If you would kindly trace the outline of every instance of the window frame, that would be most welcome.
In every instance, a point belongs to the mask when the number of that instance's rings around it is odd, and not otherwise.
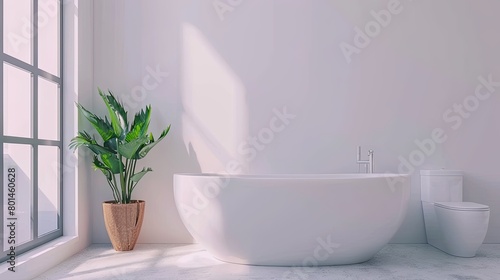
[[[57,0],[59,7],[59,55],[59,76],[50,73],[39,68],[38,63],[38,25],[32,24],[33,32],[31,50],[32,64],[28,63],[4,53],[4,0],[0,0],[0,56],[2,63],[0,66],[0,108],[2,108],[2,113],[0,113],[0,154],[4,154],[4,144],[24,144],[32,146],[32,189],[31,206],[32,210],[31,217],[31,231],[32,239],[29,241],[20,245],[15,244],[16,250],[16,256],[42,245],[63,235],[63,153],[64,149],[63,142],[63,124],[64,120],[63,109],[64,98],[63,89],[63,0]],[[32,118],[32,134],[29,138],[4,135],[3,97],[4,95],[4,64],[7,63],[31,74]],[[59,172],[58,207],[57,212],[58,214],[57,229],[38,237],[38,146],[50,146],[59,148],[59,161],[57,167]],[[58,85],[59,105],[59,140],[50,140],[38,139],[38,81],[39,77],[45,79]],[[3,186],[0,192],[0,220],[0,240],[2,248],[2,254],[0,257],[0,263],[7,260],[7,251],[3,249],[4,237],[4,228],[7,221],[4,217],[4,204],[5,202]],[[32,6],[31,11],[32,23],[38,23],[38,8],[39,0],[31,0]],[[4,182],[4,164],[3,159],[0,162],[0,181]]]

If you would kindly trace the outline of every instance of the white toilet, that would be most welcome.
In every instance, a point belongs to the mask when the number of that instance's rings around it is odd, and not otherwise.
[[[421,195],[427,239],[429,244],[449,254],[460,257],[474,257],[479,247],[484,240],[488,227],[490,211],[488,206],[475,203],[462,201],[463,189],[463,175],[461,171],[445,170],[421,170]]]

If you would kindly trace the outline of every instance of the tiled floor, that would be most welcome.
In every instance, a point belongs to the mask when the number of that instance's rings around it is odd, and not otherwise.
[[[494,245],[483,245],[475,258],[459,258],[450,256],[428,245],[400,245],[392,244],[387,246],[370,261],[356,265],[304,268],[248,266],[224,263],[213,258],[198,245],[138,244],[133,252],[116,252],[107,244],[95,244],[86,249],[35,279],[100,279],[104,280],[113,279],[166,279],[179,280],[188,279],[199,280],[212,279],[216,280],[237,279],[261,279],[265,280],[278,279],[309,279],[313,280],[330,279],[435,279],[444,280],[448,279],[461,280],[491,279],[500,280],[500,244]]]

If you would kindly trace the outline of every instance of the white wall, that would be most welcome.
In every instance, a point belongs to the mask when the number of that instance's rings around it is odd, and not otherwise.
[[[172,174],[176,172],[221,172],[228,161],[235,159],[242,162],[245,173],[339,173],[356,172],[355,151],[357,145],[375,150],[376,172],[397,172],[401,156],[407,158],[417,147],[414,141],[429,138],[434,128],[442,128],[448,137],[417,169],[412,179],[412,196],[407,219],[392,242],[426,243],[421,206],[418,169],[433,168],[461,169],[465,171],[465,200],[491,205],[491,221],[486,243],[500,243],[500,165],[500,125],[500,92],[499,88],[454,130],[456,119],[446,121],[442,115],[455,104],[474,94],[480,75],[500,81],[500,37],[495,35],[500,22],[498,1],[402,1],[393,11],[391,21],[348,63],[340,47],[342,42],[354,44],[355,27],[363,28],[374,19],[370,12],[387,9],[389,1],[265,0],[239,1],[160,0],[138,1],[107,0],[94,2],[94,106],[104,112],[95,88],[109,88],[123,97],[132,111],[151,103],[153,108],[152,130],[157,133],[168,124],[172,124],[171,134],[144,163],[156,170],[145,178],[134,197],[147,200],[146,218],[139,242],[160,243],[192,242],[191,238],[180,221],[172,198]],[[100,173],[92,175],[92,226],[94,242],[109,242],[103,224],[100,203],[112,197]],[[274,115],[273,109],[284,109],[296,116],[284,130],[275,134],[271,142],[259,147],[255,157],[248,150],[251,137],[263,132]],[[151,76],[151,69],[158,68],[170,75]],[[144,96],[139,94],[141,85],[149,89]],[[219,15],[213,5],[227,10]],[[242,153],[237,150],[241,144],[248,149]]]

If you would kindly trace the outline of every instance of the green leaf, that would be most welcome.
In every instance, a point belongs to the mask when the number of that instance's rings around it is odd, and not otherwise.
[[[108,148],[110,150],[115,151],[116,154],[117,148],[117,143],[118,139],[115,137],[112,138],[108,140],[109,141],[104,142],[104,147]]]
[[[100,95],[106,105],[110,116],[111,122],[112,127],[116,136],[121,140],[123,140],[128,130],[127,112],[125,110],[122,104],[118,102],[109,89],[108,91],[108,95],[104,94],[98,87],[99,96]]]
[[[92,144],[85,146],[92,151],[95,154],[99,155],[109,153],[113,153],[113,151],[111,151],[99,145],[95,144]]]
[[[78,148],[87,144],[91,144],[93,139],[92,138],[87,132],[83,131],[81,132],[79,132],[77,136],[70,140],[69,147],[70,149],[74,151]]]
[[[161,134],[157,141],[154,141],[154,138],[152,134],[150,134],[150,143],[141,148],[138,154],[138,159],[144,158],[154,146],[160,142],[168,133],[170,129],[171,126],[169,125]]]
[[[114,132],[112,127],[106,117],[103,121],[103,119],[97,116],[89,111],[79,103],[76,103],[76,105],[79,110],[84,116],[92,125],[96,130],[104,141],[108,141],[110,138],[114,137]]]
[[[138,151],[149,142],[149,141],[147,136],[143,136],[139,138],[128,143],[123,144],[118,147],[118,153],[124,157],[128,159],[136,159],[138,155]]]
[[[146,106],[146,111],[142,110],[135,115],[133,124],[132,124],[130,132],[126,135],[126,142],[129,142],[147,134],[147,131],[150,123],[151,113],[151,106]]]
[[[106,177],[108,181],[111,181],[112,179],[112,173],[109,168],[104,165],[97,157],[98,156],[94,156],[93,162],[93,166],[96,171],[98,169],[102,171],[102,172]]]
[[[124,165],[123,165],[115,154],[107,153],[109,154],[103,154],[101,155],[101,159],[103,163],[113,174],[117,174],[124,170]]]
[[[79,132],[79,135],[75,137],[70,141],[69,148],[75,150],[80,147],[84,146],[91,150],[94,154],[99,154],[113,153],[115,152],[111,150],[98,144],[95,139],[92,138],[87,132],[83,131],[84,132]]]
[[[153,171],[152,169],[148,167],[149,168],[144,167],[140,172],[134,174],[131,178],[132,181],[136,183],[139,182],[146,173]]]

